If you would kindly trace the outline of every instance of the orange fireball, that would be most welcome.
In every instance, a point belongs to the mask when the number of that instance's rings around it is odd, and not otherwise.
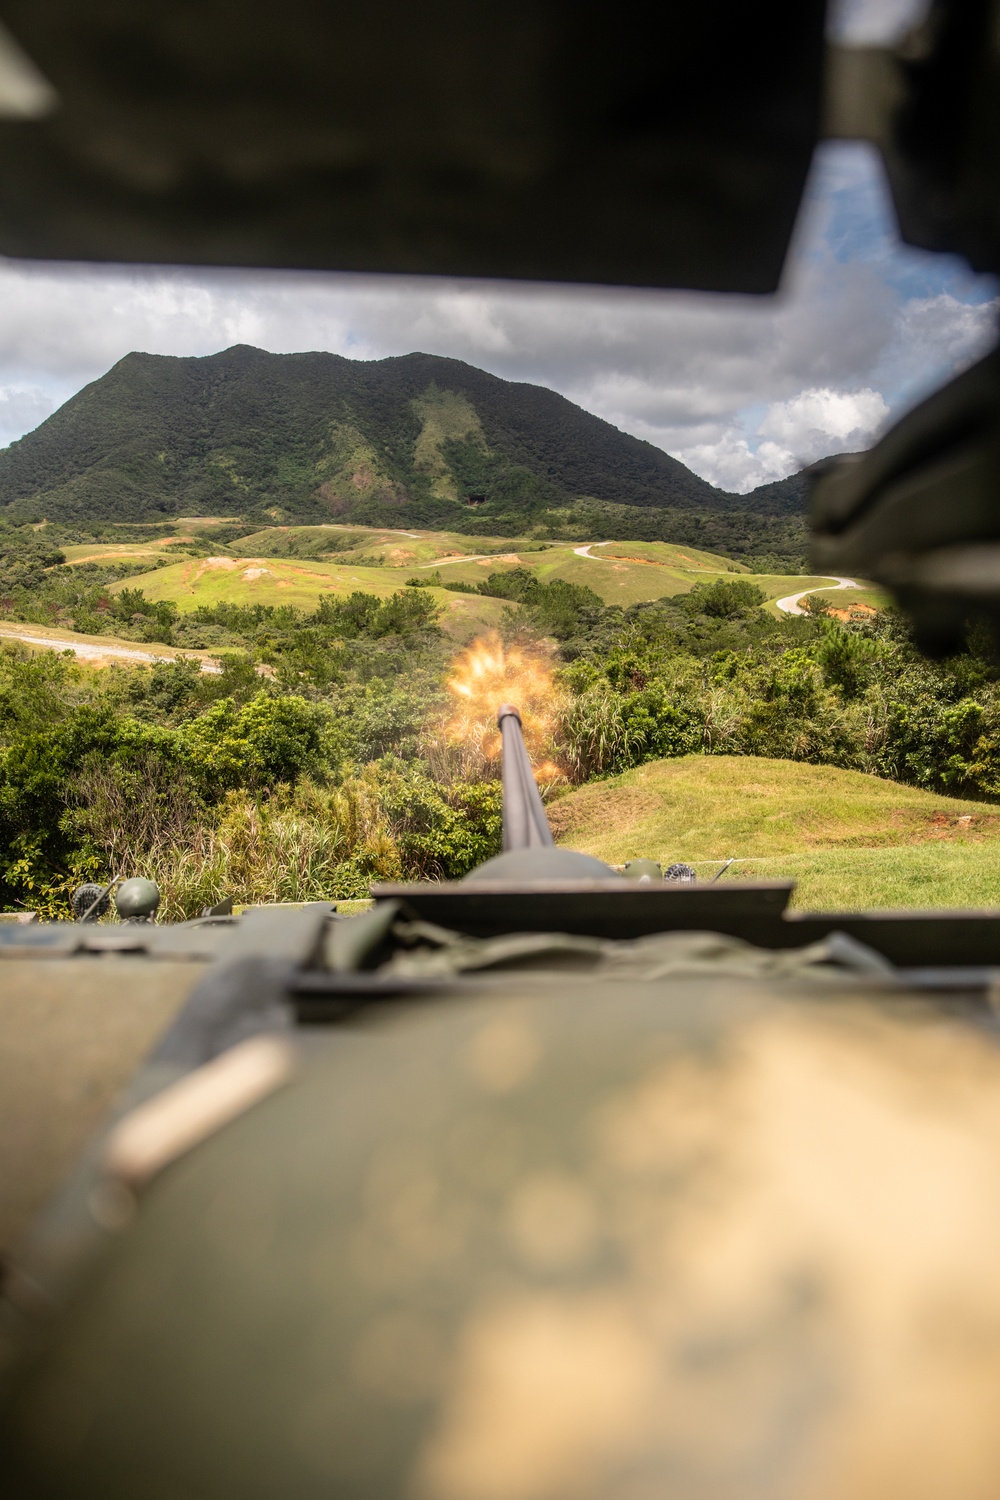
[[[564,705],[564,695],[555,680],[551,653],[543,646],[505,645],[498,633],[491,632],[458,654],[445,685],[453,701],[453,711],[443,726],[444,739],[457,750],[467,772],[498,775],[501,739],[495,715],[503,704],[510,703],[517,707],[521,716],[525,743],[535,768],[536,780],[550,781],[563,773],[554,760],[552,740],[559,714]]]

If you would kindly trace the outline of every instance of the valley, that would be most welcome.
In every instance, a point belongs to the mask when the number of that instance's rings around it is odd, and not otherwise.
[[[806,592],[836,587],[836,581],[806,574],[757,574],[729,558],[693,548],[653,542],[547,543],[520,537],[482,537],[472,552],[467,536],[430,530],[409,533],[333,525],[264,528],[204,555],[223,525],[205,522],[150,543],[69,546],[63,550],[70,565],[101,562],[135,563],[137,572],[112,588],[140,588],[150,601],[175,603],[182,612],[217,603],[289,605],[302,610],[314,609],[323,594],[346,595],[356,590],[384,597],[408,583],[422,585],[442,610],[442,628],[456,640],[498,623],[500,604],[471,592],[466,596],[452,592],[464,583],[474,589],[489,575],[525,568],[545,584],[556,580],[588,587],[608,605],[626,606],[686,593],[697,584],[740,576],[760,588],[769,604],[787,595],[793,603]],[[838,593],[837,605],[845,605],[872,592],[863,585]]]
[[[232,538],[233,522],[226,518],[190,518],[148,530],[161,533],[146,541],[70,543],[60,549],[70,569],[116,568],[120,576],[108,585],[109,597],[138,589],[150,604],[174,607],[181,616],[220,606],[290,608],[309,615],[324,598],[345,599],[358,592],[386,601],[402,587],[420,587],[437,612],[437,623],[445,638],[460,646],[499,625],[509,602],[477,592],[487,579],[523,570],[545,585],[556,581],[586,587],[606,605],[624,607],[682,596],[698,585],[741,578],[762,592],[762,609],[771,616],[802,613],[810,595],[821,594],[845,618],[855,605],[868,614],[886,604],[885,596],[862,581],[841,581],[805,574],[757,573],[723,555],[661,542],[564,543],[521,537],[481,537],[471,552],[467,536],[447,531],[364,528],[335,524],[238,528],[247,534]],[[81,640],[57,618],[46,631],[9,622],[0,625],[0,634],[32,646],[56,645],[98,665],[114,660],[169,660],[182,648],[165,645],[159,653],[144,652],[113,631]],[[189,631],[185,647],[211,671],[208,637],[203,647]]]

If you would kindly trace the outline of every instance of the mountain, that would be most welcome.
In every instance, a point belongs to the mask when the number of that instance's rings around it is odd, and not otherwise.
[[[419,353],[376,361],[360,361],[325,352],[277,355],[240,344],[214,356],[188,358],[132,353],[72,398],[42,425],[0,453],[0,506],[52,519],[138,521],[181,515],[237,515],[276,511],[302,521],[340,517],[362,521],[460,525],[474,513],[478,529],[588,502],[683,512],[762,509],[753,499],[720,492],[656,447],[622,432],[548,389],[501,379],[459,361]],[[787,503],[763,504],[763,514],[788,514]]]
[[[808,470],[802,470],[783,479],[765,484],[738,498],[744,508],[760,515],[774,516],[801,517],[807,513],[809,487]]]

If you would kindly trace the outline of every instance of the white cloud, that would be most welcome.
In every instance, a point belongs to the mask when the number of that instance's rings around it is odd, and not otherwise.
[[[997,317],[1000,304],[997,300],[966,304],[945,291],[933,296],[912,298],[902,304],[897,313],[892,334],[872,373],[885,385],[896,393],[895,409],[899,411],[920,399],[950,376],[962,370],[984,355],[995,342]]]
[[[867,387],[853,392],[840,392],[826,388],[806,390],[786,401],[772,404],[757,429],[760,437],[772,440],[786,451],[797,468],[834,452],[852,451],[868,446],[888,417],[889,409],[881,394]]]
[[[6,444],[38,425],[50,415],[58,403],[49,393],[37,386],[11,385],[0,388],[0,443]]]
[[[745,436],[730,430],[723,431],[712,441],[696,443],[678,452],[677,456],[686,464],[718,487],[733,492],[742,493],[761,485],[786,476],[791,470],[786,449],[772,442],[763,442],[754,450]]]
[[[783,401],[771,403],[755,421],[753,441],[736,430],[719,427],[698,434],[696,440],[677,453],[683,461],[719,487],[739,492],[779,479],[827,455],[866,448],[877,435],[889,416],[889,408],[880,393],[869,388],[846,392],[814,387]]]

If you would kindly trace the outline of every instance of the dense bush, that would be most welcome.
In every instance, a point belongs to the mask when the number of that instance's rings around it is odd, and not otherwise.
[[[723,582],[683,597],[621,611],[610,634],[606,617],[595,644],[579,639],[571,643],[576,658],[562,673],[571,696],[562,729],[574,778],[617,772],[661,756],[690,752],[759,755],[847,767],[957,795],[990,798],[1000,797],[1000,663],[990,640],[973,632],[969,650],[951,661],[931,664],[917,655],[901,620],[889,611],[872,620],[842,623],[828,617],[776,620],[761,611],[752,584]]]
[[[499,790],[489,756],[443,754],[440,728],[451,647],[436,628],[434,602],[426,589],[406,588],[383,600],[366,593],[327,597],[311,615],[287,607],[218,605],[178,617],[172,607],[154,604],[110,566],[68,569],[31,537],[6,553],[14,592],[41,617],[150,640],[197,643],[196,631],[209,632],[222,669],[209,675],[185,659],[93,673],[52,652],[32,657],[15,646],[0,649],[0,906],[27,904],[49,914],[65,912],[67,892],[84,877],[145,872],[161,882],[167,915],[189,915],[226,895],[252,900],[364,894],[372,878],[456,878],[500,847]],[[852,768],[964,797],[1000,798],[1000,667],[992,641],[980,630],[971,631],[967,649],[949,661],[931,664],[917,654],[901,619],[889,611],[867,620],[841,621],[823,612],[780,620],[761,608],[761,591],[738,574],[679,596],[627,608],[607,607],[585,586],[541,582],[526,569],[488,576],[480,591],[508,601],[504,630],[524,650],[544,637],[557,674],[555,746],[565,783],[614,774],[654,759],[692,753],[779,757]]]
[[[509,601],[523,607],[523,622],[542,636],[551,636],[560,641],[567,641],[603,613],[604,605],[600,597],[588,587],[560,580],[544,583],[529,569],[519,567],[503,572],[492,573],[478,584],[461,584],[445,583],[444,587],[457,592],[472,592]]]
[[[437,786],[416,767],[389,758],[324,785],[310,779],[278,784],[264,797],[242,788],[229,791],[208,814],[182,783],[165,784],[148,773],[132,784],[95,763],[74,786],[77,805],[69,814],[76,829],[96,847],[113,852],[108,865],[149,875],[161,886],[163,914],[170,918],[189,916],[229,895],[245,903],[365,897],[373,880],[458,878],[500,848],[500,792],[496,784]],[[40,889],[24,886],[26,898]]]
[[[68,892],[84,877],[141,871],[159,879],[171,915],[187,915],[228,893],[247,900],[364,893],[372,877],[456,877],[499,849],[499,788],[489,784],[437,785],[419,762],[420,738],[438,691],[440,668],[393,675],[394,643],[415,636],[433,647],[432,607],[426,598],[410,594],[382,602],[362,594],[317,612],[318,622],[305,630],[266,611],[227,616],[230,624],[311,638],[320,652],[337,632],[376,655],[387,677],[355,675],[339,682],[334,702],[289,691],[282,669],[262,677],[249,655],[229,655],[219,675],[203,675],[194,661],[159,662],[149,668],[112,668],[95,677],[59,656],[5,648],[0,657],[0,905],[28,904],[50,915],[65,912]]]

